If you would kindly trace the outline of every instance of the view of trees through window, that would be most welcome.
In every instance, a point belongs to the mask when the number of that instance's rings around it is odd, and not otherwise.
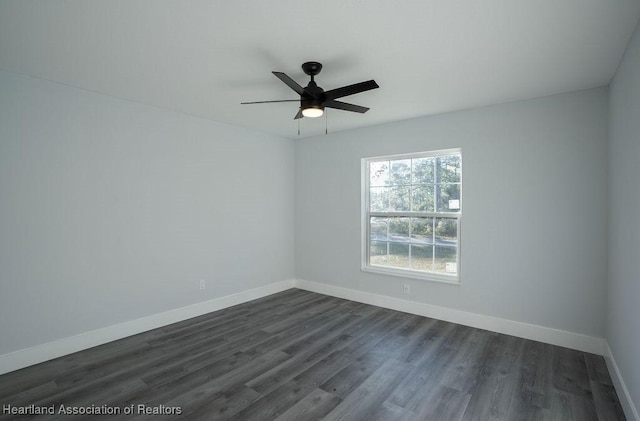
[[[368,196],[369,200],[367,216],[369,223],[368,265],[373,266],[390,267],[415,271],[455,275],[458,271],[458,249],[459,219],[461,208],[460,194],[461,186],[461,156],[459,152],[440,155],[436,153],[419,156],[414,155],[391,159],[369,160],[368,165]]]

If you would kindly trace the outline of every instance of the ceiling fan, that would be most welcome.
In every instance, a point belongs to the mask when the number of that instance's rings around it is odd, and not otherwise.
[[[302,64],[302,68],[305,73],[311,77],[310,82],[304,88],[283,72],[279,72],[273,71],[272,73],[299,95],[301,99],[289,100],[259,101],[253,102],[244,102],[240,104],[256,104],[286,102],[300,102],[300,109],[293,119],[299,119],[303,117],[308,117],[313,118],[322,116],[325,108],[330,108],[354,112],[363,113],[367,112],[369,108],[339,101],[335,99],[378,88],[378,84],[373,80],[358,83],[326,91],[317,85],[314,78],[322,70],[322,63],[310,61]]]

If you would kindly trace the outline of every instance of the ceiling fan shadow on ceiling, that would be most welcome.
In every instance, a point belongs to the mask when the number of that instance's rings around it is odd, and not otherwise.
[[[302,64],[302,68],[305,73],[311,77],[310,82],[304,88],[286,74],[282,72],[273,71],[272,73],[299,95],[300,99],[288,100],[258,101],[241,103],[242,105],[251,104],[259,104],[285,102],[300,102],[300,107],[297,113],[294,117],[295,120],[305,117],[314,118],[322,116],[325,108],[329,108],[360,113],[368,112],[369,108],[336,100],[336,99],[378,88],[380,86],[373,80],[366,81],[326,91],[316,84],[314,77],[319,74],[322,69],[322,63],[311,61]]]

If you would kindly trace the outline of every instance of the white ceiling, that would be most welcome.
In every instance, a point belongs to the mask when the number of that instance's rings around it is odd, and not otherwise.
[[[372,108],[366,115],[329,110],[328,125],[331,132],[443,112],[606,85],[611,80],[640,15],[640,0],[411,0],[395,2],[384,0],[236,0],[0,0],[0,69],[30,75],[117,97],[292,138],[297,137],[296,104],[239,105],[243,101],[297,98],[291,90],[270,73],[274,70],[285,72],[304,86],[309,79],[300,68],[302,61],[317,60],[325,66],[316,80],[325,90],[374,78],[381,88],[341,99]],[[325,119],[302,119],[302,136],[324,133]]]

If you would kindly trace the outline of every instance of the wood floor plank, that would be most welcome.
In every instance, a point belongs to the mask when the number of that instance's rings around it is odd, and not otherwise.
[[[31,388],[25,389],[13,395],[2,398],[2,401],[11,402],[12,405],[17,406],[27,406],[35,402],[45,399],[50,396],[59,393],[60,389],[53,380]]]
[[[231,379],[247,370],[247,379],[264,372],[292,357],[280,351],[274,351],[257,357],[249,357],[241,352],[213,360],[209,365],[201,367],[193,371],[185,371],[172,377],[162,378],[155,378],[148,380],[150,388],[149,394],[153,399],[152,401],[160,403],[164,399],[168,399],[190,391],[202,385],[216,381],[227,381],[232,384],[227,378]],[[262,362],[264,366],[258,366]],[[135,399],[141,399],[138,395]]]
[[[0,406],[57,405],[106,405],[122,407],[139,404],[181,408],[183,416],[167,415],[153,416],[153,420],[287,420],[350,419],[415,421],[521,420],[604,421],[625,419],[603,358],[599,356],[296,289],[290,290],[133,336],[0,376]],[[100,419],[151,419],[147,414],[130,417],[101,415]],[[0,420],[15,420],[15,416],[0,413]],[[84,419],[79,417],[58,416],[46,419]]]
[[[550,404],[548,408],[543,409],[543,420],[552,420],[575,421],[583,421],[581,420],[574,420],[571,408],[570,398],[567,393],[552,389],[548,391],[549,395],[549,400]]]
[[[440,384],[462,392],[468,392],[474,389],[475,386],[485,362],[483,358],[485,354],[485,350],[489,343],[491,337],[482,331],[474,330],[467,340],[458,349],[449,365],[449,369],[445,372]]]
[[[319,420],[323,418],[341,402],[340,398],[332,394],[320,389],[314,389],[314,390],[275,419],[275,421],[289,421],[312,420]]]
[[[406,335],[408,340],[403,346],[394,352],[394,358],[400,361],[411,363],[413,363],[423,355],[425,349],[427,349],[429,341],[433,340],[436,334],[436,329],[433,328],[437,321],[434,319],[420,317],[414,329]]]
[[[369,352],[354,361],[322,384],[320,388],[343,399],[368,378],[383,364],[387,357],[379,353]]]
[[[440,382],[448,367],[449,361],[453,358],[453,354],[449,346],[451,342],[448,338],[448,336],[459,338],[461,333],[471,333],[466,327],[454,325],[449,325],[444,334],[439,336],[437,340],[433,342],[431,347],[426,350],[422,359],[416,362],[415,367],[412,371],[398,386],[391,395],[388,400],[392,403],[400,407],[411,410],[410,403],[412,399],[417,400],[422,399],[422,395],[428,394],[430,390],[440,384]]]
[[[599,421],[612,421],[624,419],[624,413],[618,398],[618,396],[613,386],[609,384],[591,381],[591,389],[593,393],[593,400]],[[599,374],[604,377],[603,373]]]
[[[282,349],[298,342],[307,340],[309,336],[315,335],[319,329],[323,329],[335,319],[336,315],[346,312],[351,313],[350,307],[358,308],[359,306],[344,305],[326,313],[315,315],[302,321],[297,325],[276,334],[271,334],[267,340],[259,341],[242,350],[249,355],[257,355],[266,353],[276,349]],[[382,310],[373,308],[379,313]]]
[[[78,361],[69,361],[62,357],[56,359],[8,373],[0,376],[0,399],[4,399],[17,393],[26,390],[31,389],[45,383],[53,381],[59,374],[75,369],[82,364]]]
[[[601,384],[612,385],[611,381],[604,358],[601,356],[588,353],[584,353],[585,361],[587,369],[588,376],[591,381],[597,382]]]
[[[509,412],[512,400],[516,396],[521,382],[520,378],[521,374],[520,368],[517,363],[524,348],[524,343],[522,339],[500,335],[493,337],[485,355],[486,361],[481,371],[464,415],[462,419],[466,421],[473,420],[509,420],[511,416]]]
[[[149,359],[151,348],[147,343],[140,343],[135,346],[120,352],[114,353],[108,358],[100,358],[95,361],[83,364],[74,369],[58,374],[55,378],[55,383],[61,388],[72,387],[80,383],[85,383],[90,379],[100,379],[118,370],[131,367],[131,361],[136,358]]]
[[[560,347],[553,347],[553,385],[556,389],[570,393],[590,397],[590,382],[586,365],[583,353]]]
[[[551,404],[553,384],[553,346],[551,345],[533,341],[525,341],[524,352],[521,368],[521,380],[522,388],[519,392],[520,394],[519,399],[539,408],[550,408]]]
[[[387,398],[404,377],[410,372],[413,367],[409,364],[391,359],[385,362],[361,384],[345,397],[345,399],[328,414],[324,419],[328,421],[335,420],[364,420],[371,416],[375,411]]]
[[[437,350],[444,341],[446,336],[456,328],[454,324],[432,319],[427,319],[426,329],[414,343],[407,346],[402,355],[399,355],[404,361],[416,365],[428,358]]]
[[[234,414],[243,408],[249,405],[263,396],[254,390],[243,385],[238,385],[224,392],[226,393],[217,394],[210,399],[206,400],[199,406],[188,413],[188,419],[193,420],[229,420],[234,419]]]
[[[199,379],[192,384],[182,393],[178,392],[177,396],[170,398],[174,394],[175,386],[183,385],[183,382],[177,382],[171,385],[167,384],[158,389],[166,394],[162,397],[159,396],[151,401],[151,405],[159,405],[166,401],[168,406],[180,407],[184,409],[183,413],[187,418],[192,413],[194,413],[207,403],[222,396],[229,395],[228,391],[236,391],[240,388],[244,388],[244,383],[250,379],[259,375],[282,362],[290,357],[289,355],[280,351],[276,351],[259,357],[252,360],[244,366],[218,377],[211,378],[204,382]],[[172,416],[156,418],[172,420]]]
[[[131,379],[125,382],[121,381],[106,381],[94,384],[90,387],[77,386],[71,389],[60,392],[37,402],[37,406],[54,406],[58,409],[62,404],[66,407],[85,407],[93,405],[97,406],[114,404],[119,401],[124,399],[131,394],[147,388],[146,384],[138,379]],[[83,419],[81,413],[74,417],[64,414],[59,414],[49,419]]]
[[[566,393],[569,397],[569,403],[571,410],[573,420],[578,421],[598,421],[598,416],[593,400],[589,397],[582,394]]]
[[[288,381],[336,350],[341,348],[352,339],[347,335],[340,335],[336,337],[330,337],[329,340],[323,342],[318,349],[314,348],[309,353],[305,353],[290,359],[289,360],[247,383],[248,386],[253,388],[259,392],[265,394],[276,388],[280,385]]]
[[[303,350],[296,344],[283,348],[282,351],[293,356],[287,362],[254,379],[247,383],[248,386],[253,388],[261,393],[266,393],[286,381],[294,377],[329,354],[351,342],[354,338],[349,334],[354,332],[353,326],[360,320],[355,316],[346,315],[338,318],[339,323],[330,327],[325,330],[321,330],[308,339],[314,339],[313,346],[308,346]],[[331,328],[340,326],[337,330]]]
[[[414,421],[418,420],[418,415],[387,401],[385,401],[372,412],[368,418],[369,421],[387,421],[391,420],[396,421]]]
[[[401,321],[393,311],[384,310],[376,313],[368,319],[370,325],[362,329],[359,336],[346,346],[328,355],[292,379],[272,391],[237,414],[238,419],[269,420],[278,416],[334,375],[348,365],[353,359],[357,359],[386,335],[387,331],[399,325]]]
[[[325,297],[312,303],[312,305],[307,304],[299,309],[297,307],[291,317],[285,318],[275,323],[272,323],[263,329],[269,333],[274,334],[288,329],[315,315],[321,314],[332,310],[341,306],[346,301],[330,297]]]
[[[325,341],[330,337],[334,337],[345,334],[349,334],[352,330],[353,326],[357,324],[362,320],[362,316],[352,313],[347,305],[340,308],[340,313],[335,315],[320,326],[296,340],[288,342],[282,349],[285,352],[292,355],[297,355],[308,352],[310,348],[313,348],[323,341]]]
[[[412,407],[411,411],[416,414],[415,419],[457,421],[461,420],[465,412],[471,397],[469,393],[454,389],[443,385],[440,385],[430,391],[430,393]]]

